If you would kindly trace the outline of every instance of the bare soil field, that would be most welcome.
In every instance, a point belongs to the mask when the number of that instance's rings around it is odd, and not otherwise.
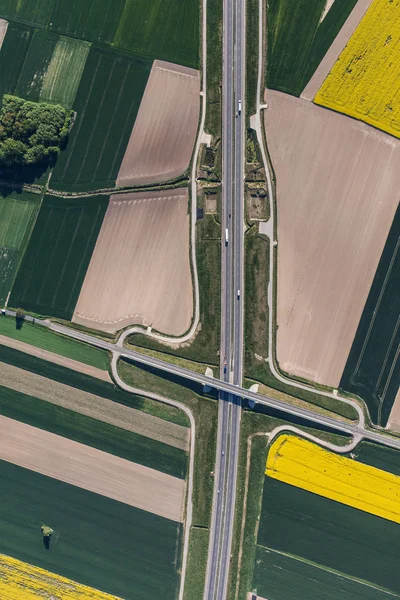
[[[45,350],[24,342],[0,334],[0,344],[28,354],[49,362],[69,368],[104,381],[110,382],[112,381],[108,371],[102,370],[96,367],[91,366],[70,358]]]
[[[390,415],[387,425],[387,429],[400,433],[400,388],[394,402]]]
[[[265,113],[266,136],[277,181],[277,225],[278,229],[277,356],[281,369],[293,375],[334,387],[338,386],[400,197],[400,141],[352,119],[317,106],[304,100],[268,90],[265,96],[269,106]]]
[[[193,299],[189,253],[189,234],[188,189],[182,189],[112,195],[75,310],[72,321],[91,328],[114,332],[136,322],[170,335],[181,335],[190,327],[193,311]]]
[[[117,178],[117,186],[123,186],[153,183],[167,181],[183,174],[189,165],[196,137],[200,107],[200,71],[166,62],[157,60],[153,64],[139,110],[121,166]]]
[[[0,19],[0,49],[1,49],[5,36],[7,32],[8,25],[8,21],[4,20],[5,19]]]
[[[0,459],[76,486],[175,521],[182,521],[185,481],[76,442],[0,415]]]
[[[85,415],[110,424],[125,430],[133,432],[183,450],[188,450],[189,440],[189,429],[160,418],[75,388],[27,371],[0,361],[0,381],[3,386]]]
[[[333,66],[363,17],[373,0],[359,0],[356,4],[338,34],[302,93],[301,98],[312,101],[324,81],[328,75]],[[325,10],[324,17],[327,12],[326,7],[333,4],[333,0],[328,0]]]

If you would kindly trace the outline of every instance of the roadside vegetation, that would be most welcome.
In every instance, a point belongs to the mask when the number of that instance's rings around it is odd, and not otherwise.
[[[258,58],[259,36],[259,0],[247,0],[246,9],[246,107],[247,119],[255,113],[257,98]]]
[[[266,81],[267,87],[300,97],[300,95],[353,8],[357,0],[336,0],[321,23],[319,22],[327,0],[300,0],[294,4],[291,0],[269,0],[267,11],[267,52]]]

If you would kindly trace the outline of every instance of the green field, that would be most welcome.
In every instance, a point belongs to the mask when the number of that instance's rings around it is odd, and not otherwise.
[[[386,426],[400,383],[400,356],[399,352],[400,336],[399,318],[400,310],[400,208],[399,206],[391,228],[370,290],[340,383],[341,388],[363,398],[367,404],[372,421],[382,426]]]
[[[7,31],[0,53],[0,99],[4,94],[9,93],[13,94],[28,51],[32,35],[32,29],[23,25],[15,23],[9,23]],[[0,10],[0,15],[3,16],[3,14]]]
[[[12,194],[6,198],[0,197],[0,304],[3,305],[11,288],[18,266],[32,231],[40,204],[41,197],[38,195],[25,192],[21,194]]]
[[[180,478],[185,478],[187,467],[187,456],[184,451],[144,436],[137,434],[58,406],[32,396],[18,392],[7,387],[0,386],[0,414],[10,418],[73,440],[134,462],[171,475]]]
[[[64,199],[46,196],[44,200],[33,232],[10,297],[9,306],[20,307],[32,312],[70,319],[73,313],[108,203],[108,196],[79,199]]]
[[[106,352],[69,338],[57,334],[44,327],[32,324],[26,320],[21,328],[17,328],[15,320],[9,317],[0,317],[0,334],[49,351],[104,370],[109,369],[109,360]]]
[[[332,7],[320,25],[319,21],[327,0],[299,0],[294,3],[290,0],[269,0],[267,12],[267,87],[298,96],[300,95],[353,8],[357,0],[335,0]]]
[[[186,0],[182,2],[175,0],[126,0],[124,9],[113,42],[117,46],[136,53],[196,68],[199,64],[199,31],[200,27],[199,0]]]
[[[400,525],[275,480],[265,477],[263,500],[258,539],[258,545],[299,557],[305,560],[349,576],[389,590],[396,594],[400,594],[400,572],[398,568],[398,558],[400,550]]]
[[[58,35],[39,29],[34,29],[24,63],[20,72],[17,84],[13,93],[18,96],[31,101],[39,101],[44,79],[58,40]]]
[[[77,111],[77,117],[71,132],[66,150],[61,152],[51,178],[51,188],[72,191],[113,187],[132,129],[147,81],[151,66],[149,61],[109,51],[91,48],[89,52],[73,108]]]
[[[370,585],[345,577],[341,574],[328,571],[315,565],[305,562],[297,557],[292,557],[258,546],[256,556],[256,564],[253,584],[260,596],[273,600],[389,600],[391,596],[386,592]]]
[[[176,600],[179,581],[179,555],[182,526],[177,523],[67,484],[5,462],[0,461],[0,474],[2,485],[0,512],[0,552],[128,600],[153,600],[160,597],[161,590],[163,600]],[[43,523],[49,524],[54,530],[49,551],[44,548],[40,528]]]
[[[48,24],[53,6],[54,0],[0,0],[0,18],[13,19],[25,23],[44,26]]]
[[[70,38],[60,36],[55,47],[43,84],[40,97],[41,101],[45,101],[55,103],[59,103],[65,107],[72,108],[80,82],[89,51],[90,47],[90,43]]]
[[[107,42],[115,46],[152,59],[161,59],[197,68],[199,64],[199,0],[186,0],[182,2],[175,0],[98,0],[56,0],[51,19],[51,28],[58,32],[95,42]]]

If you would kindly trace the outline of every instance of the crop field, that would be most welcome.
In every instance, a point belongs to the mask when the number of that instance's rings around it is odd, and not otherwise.
[[[396,594],[400,594],[400,575],[398,567],[398,556],[400,549],[400,526],[393,522],[273,479],[265,477],[261,516],[257,544],[265,548],[290,555],[313,564],[391,591]],[[308,582],[311,590],[314,584],[312,580]],[[264,585],[268,585],[268,580],[264,580]],[[285,600],[291,600],[289,595]]]
[[[77,118],[70,134],[67,149],[60,154],[51,179],[51,187],[59,189],[64,189],[69,191],[108,187],[113,187],[118,173],[146,85],[151,66],[149,61],[98,49],[91,48],[89,52],[73,108],[77,111]]]
[[[80,199],[64,199],[47,196],[44,200],[40,212],[12,291],[9,304],[15,307],[20,306],[29,311],[68,319],[72,316],[106,209],[108,201],[107,197],[95,197]]]
[[[4,198],[0,198],[0,304],[3,306],[10,290],[22,255],[28,242],[37,214],[40,204],[40,196],[26,192],[19,195],[15,194]]]
[[[165,60],[192,67],[199,67],[199,0],[187,0],[183,3],[176,0],[133,0],[87,0],[83,3],[79,0],[56,0],[51,19],[51,28],[58,32],[95,42],[109,42],[114,46],[149,58]]]
[[[83,600],[87,599],[96,600],[118,600],[116,597],[83,585],[40,568],[28,564],[8,556],[0,555],[0,591],[1,597],[11,600],[33,600],[39,596],[45,595],[52,598],[57,598],[60,600]]]
[[[45,76],[58,40],[58,35],[39,29],[34,29],[26,56],[14,92],[16,95],[29,100],[35,101],[39,100]]]
[[[15,319],[2,317],[0,320],[0,335],[25,344],[57,354],[68,359],[71,359],[106,372],[109,366],[108,354],[104,351],[82,343],[72,339],[58,335],[44,327],[32,324],[28,322],[24,322],[23,327],[17,329]]]
[[[268,4],[267,19],[267,36],[268,48],[267,73],[266,80],[268,88],[279,90],[293,95],[299,96],[333,41],[355,4],[357,0],[336,0],[320,25],[320,19],[326,4],[326,0],[300,0],[294,4],[291,0],[270,0]]]
[[[265,115],[265,126],[269,149],[277,180],[277,217],[279,246],[277,272],[277,357],[280,367],[289,374],[334,387],[339,386],[361,317],[398,204],[398,195],[392,191],[400,188],[400,145],[399,141],[362,123],[320,107],[310,102],[268,89],[265,96],[268,106]]]
[[[54,0],[0,0],[0,13],[1,17],[12,19],[17,21],[34,25],[39,25],[44,26],[48,24],[53,6]]]
[[[398,79],[400,48],[399,26],[400,8],[400,0],[374,0],[369,9],[314,99],[316,103],[363,121],[400,138],[400,88]]]
[[[400,524],[400,509],[399,505],[400,491],[400,477],[328,451],[315,444],[303,439],[290,435],[281,435],[271,446],[268,453],[266,473],[267,476],[325,497],[395,522]]]
[[[333,571],[329,571],[317,565],[308,562],[298,557],[288,555],[258,546],[256,556],[253,587],[257,589],[258,596],[274,600],[361,600],[389,600],[391,596],[386,591],[380,590],[366,582],[358,581]]]
[[[140,107],[118,175],[117,185],[122,186],[152,183],[167,181],[183,174],[189,165],[195,142],[200,109],[200,75],[198,71],[157,60],[153,64]]]
[[[1,385],[0,411],[2,415],[110,453],[179,478],[184,478],[186,471],[186,451],[188,447],[188,429],[134,409],[32,373],[26,371],[17,367],[0,362]]]
[[[71,108],[73,105],[89,51],[90,45],[88,42],[60,36],[58,40],[51,58],[43,83],[40,96],[40,100],[55,103],[59,103],[64,106]]]
[[[393,405],[400,383],[400,355],[399,351],[400,333],[400,301],[398,292],[400,284],[400,209],[398,208],[381,257],[342,377],[340,387],[363,398],[367,404],[372,421],[385,427],[389,418],[394,427],[399,429],[400,417],[400,405]]]
[[[0,552],[83,584],[128,600],[154,600],[162,589],[165,600],[175,600],[179,581],[181,525],[175,522],[62,482],[3,461],[0,461],[0,474],[3,482],[0,509]],[[40,527],[44,522],[54,529],[49,551],[44,551]]]
[[[32,29],[26,26],[16,23],[9,23],[6,35],[3,42],[0,53],[0,97],[2,98],[5,93],[14,93],[15,88],[28,51],[32,35]]]
[[[190,326],[193,310],[193,298],[189,251],[189,232],[188,191],[186,187],[180,189],[121,194],[112,196],[72,319],[74,323],[105,331],[114,332],[134,323],[140,323],[171,335],[182,335]]]
[[[175,0],[156,0],[150,3],[146,0],[126,0],[124,9],[113,42],[116,46],[154,58],[172,62],[195,68],[199,66],[199,31],[200,17],[198,0],[186,0],[182,2]]]

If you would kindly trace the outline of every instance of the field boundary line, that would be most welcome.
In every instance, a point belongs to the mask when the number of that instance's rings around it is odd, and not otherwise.
[[[330,391],[322,390],[315,386],[304,384],[283,376],[277,366],[273,334],[275,320],[274,316],[275,312],[276,292],[274,288],[275,258],[276,253],[275,247],[278,243],[275,231],[276,220],[274,196],[272,184],[270,166],[266,153],[266,142],[261,123],[262,111],[268,108],[268,104],[262,104],[260,100],[261,96],[261,86],[263,67],[263,48],[264,30],[263,26],[264,0],[259,0],[259,39],[256,113],[251,116],[251,128],[255,130],[262,157],[266,177],[269,201],[270,217],[268,221],[269,229],[272,235],[268,236],[269,244],[269,279],[267,296],[268,310],[268,346],[269,358],[268,362],[272,375],[279,381],[291,387],[307,391],[316,392],[320,395],[338,400],[353,407],[357,413],[359,418],[357,428],[365,429],[365,421],[364,404],[360,405],[356,400],[347,398],[338,394],[338,390]]]
[[[182,559],[181,577],[178,600],[183,600],[189,551],[189,542],[192,524],[193,502],[194,459],[195,457],[195,445],[196,431],[195,420],[192,411],[186,406],[179,402],[152,392],[142,390],[131,386],[125,383],[119,375],[117,365],[121,354],[113,350],[111,364],[111,369],[112,375],[117,385],[126,391],[132,393],[146,397],[162,403],[171,405],[184,411],[190,421],[189,471],[188,475],[187,488],[186,518],[184,520],[184,539]]]

